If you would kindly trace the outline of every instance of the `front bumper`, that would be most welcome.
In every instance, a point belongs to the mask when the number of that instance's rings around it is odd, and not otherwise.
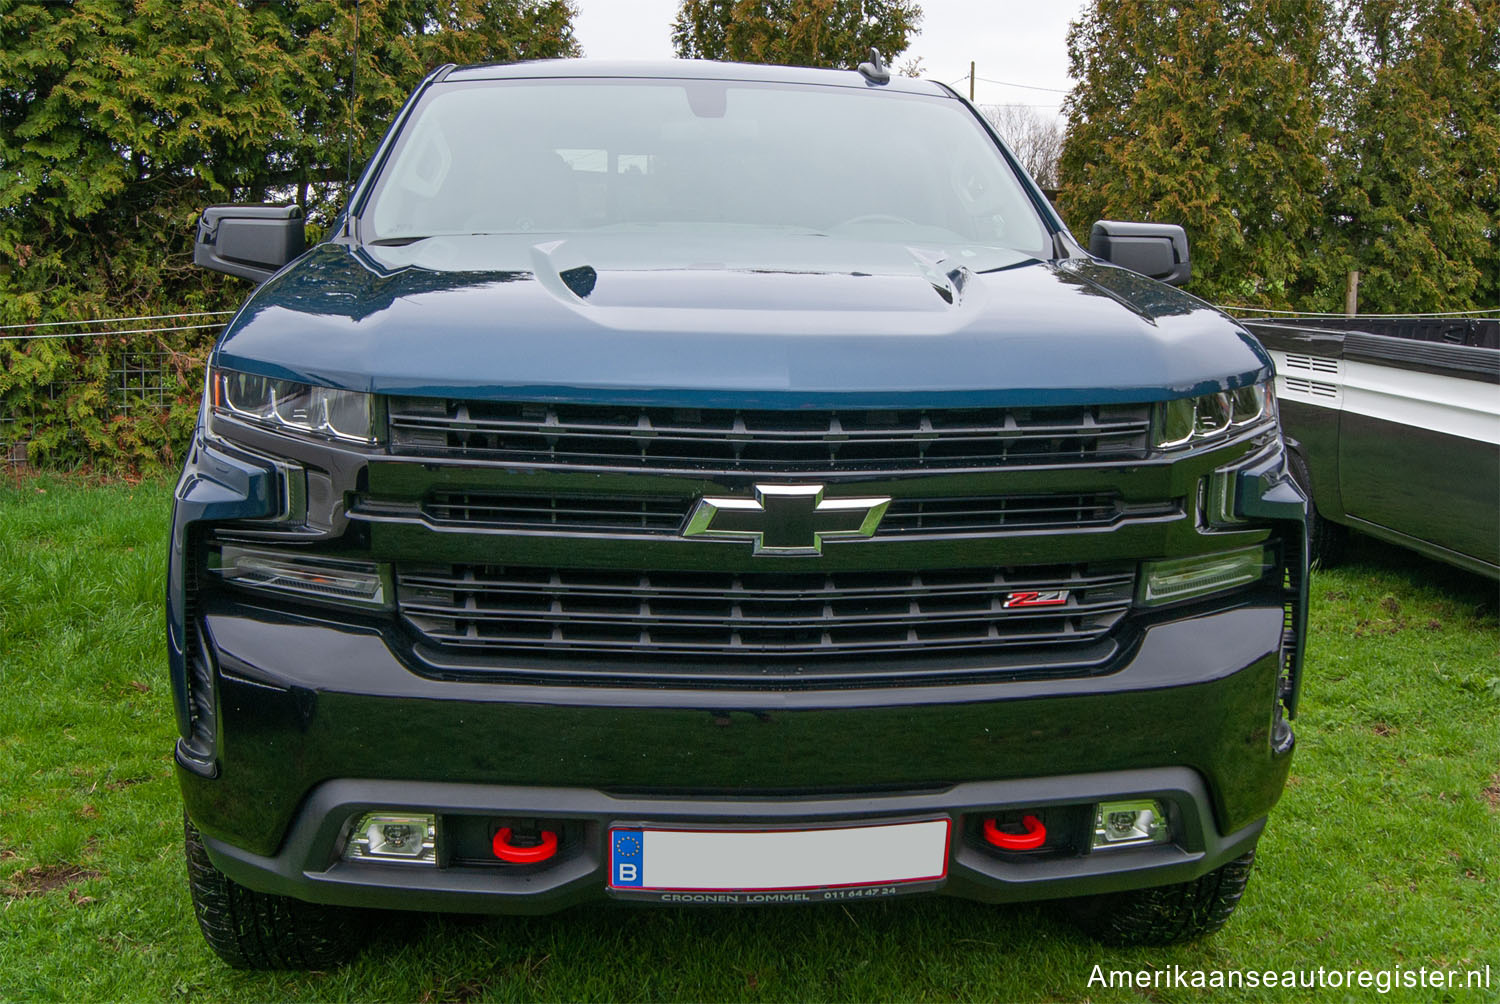
[[[919,888],[988,901],[1040,899],[1186,881],[1250,850],[1284,785],[1292,750],[1278,708],[1289,678],[1288,633],[1300,640],[1300,619],[1288,625],[1284,594],[1269,588],[1144,626],[1102,674],[1007,680],[1002,673],[968,682],[780,690],[663,688],[448,677],[415,671],[401,632],[223,590],[197,591],[192,587],[193,535],[214,522],[262,519],[286,505],[276,469],[204,447],[190,462],[178,490],[168,588],[169,651],[179,717],[178,772],[186,807],[217,866],[248,887],[329,903],[465,911],[543,912],[605,895],[605,835],[614,824],[794,827],[947,816],[955,822],[946,879]],[[440,861],[437,867],[341,860],[342,842],[355,816],[369,810],[432,812],[447,820],[558,820],[570,829],[565,852],[547,866],[512,872],[494,862]],[[1173,843],[1095,853],[998,856],[973,838],[984,816],[1134,797],[1161,799],[1172,810]],[[1242,471],[1240,497],[1271,508],[1257,515],[1288,521],[1300,512],[1300,498],[1277,499],[1275,470]]]
[[[1217,831],[1202,780],[1190,769],[1163,769],[961,784],[937,792],[834,798],[774,798],[719,800],[613,795],[598,790],[341,779],[321,784],[297,813],[283,846],[273,855],[259,855],[219,839],[204,839],[213,862],[234,880],[260,890],[328,904],[390,909],[533,914],[553,911],[606,896],[605,833],[618,821],[640,821],[677,826],[798,827],[874,820],[949,817],[957,820],[945,880],[876,890],[883,895],[930,891],[993,903],[1082,895],[1190,880],[1253,849],[1264,825],[1263,818],[1226,835]],[[415,807],[443,816],[492,816],[502,806],[508,814],[563,820],[580,827],[582,838],[547,866],[458,865],[444,868],[339,860],[340,842],[349,820],[370,808]],[[1082,855],[1029,857],[988,851],[966,835],[963,819],[995,814],[997,807],[1043,808],[1116,798],[1123,794],[1157,797],[1171,806],[1178,842]],[[615,895],[635,901],[669,903],[815,902],[850,898],[845,890],[813,890],[790,897],[747,894],[700,896],[650,891]]]
[[[219,769],[208,777],[179,756],[179,776],[187,808],[218,867],[251,888],[333,903],[467,911],[540,912],[605,895],[605,834],[614,823],[790,826],[874,819],[949,816],[955,820],[948,875],[937,891],[989,901],[1049,898],[1191,879],[1250,849],[1283,786],[1291,752],[1272,749],[1283,611],[1276,606],[1249,606],[1150,627],[1126,666],[1105,676],[917,688],[783,692],[556,687],[431,679],[407,670],[381,633],[235,604],[205,608],[202,623],[218,668]],[[543,870],[512,874],[495,865],[426,866],[342,861],[339,856],[348,825],[363,811],[397,809],[461,816],[565,821],[577,835],[569,851]],[[1174,812],[1173,844],[1086,854],[1006,859],[963,837],[983,815],[1125,797],[1160,797]]]

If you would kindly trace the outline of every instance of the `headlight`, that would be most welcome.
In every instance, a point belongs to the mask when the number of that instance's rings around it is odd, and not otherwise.
[[[1173,449],[1212,441],[1270,420],[1275,414],[1275,403],[1270,381],[1232,390],[1166,402],[1158,406],[1154,424],[1156,449]]]
[[[382,440],[375,397],[371,395],[214,368],[210,375],[211,406],[215,413],[292,434],[372,446]]]

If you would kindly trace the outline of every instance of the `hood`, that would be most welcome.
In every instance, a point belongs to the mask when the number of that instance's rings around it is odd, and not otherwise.
[[[395,248],[321,243],[258,289],[227,327],[215,352],[215,365],[358,391],[491,399],[601,401],[698,407],[881,407],[1075,404],[1157,400],[1235,387],[1270,375],[1270,360],[1245,329],[1194,297],[1119,268],[1079,258],[1049,263],[998,248],[856,241],[809,235],[769,236],[759,232],[740,236],[648,233],[600,233],[544,239],[524,235],[435,237]]]

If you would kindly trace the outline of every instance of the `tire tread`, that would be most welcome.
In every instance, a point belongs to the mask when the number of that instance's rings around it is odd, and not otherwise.
[[[1252,851],[1192,881],[1162,886],[1089,897],[1074,904],[1074,920],[1086,931],[1101,942],[1116,946],[1177,944],[1210,935],[1225,926],[1238,905],[1247,887],[1255,856]]]
[[[335,967],[348,959],[355,949],[359,916],[357,911],[309,903],[283,896],[258,892],[234,882],[214,866],[195,827],[184,819],[185,848],[189,887],[197,921],[207,944],[226,964],[239,969],[318,969]]]

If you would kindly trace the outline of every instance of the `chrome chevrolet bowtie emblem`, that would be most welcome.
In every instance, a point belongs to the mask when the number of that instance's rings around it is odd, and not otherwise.
[[[821,554],[824,539],[871,537],[890,503],[890,497],[873,497],[824,499],[824,485],[808,485],[755,485],[755,498],[703,497],[696,505],[682,534],[687,537],[754,541],[754,554],[791,556]]]

